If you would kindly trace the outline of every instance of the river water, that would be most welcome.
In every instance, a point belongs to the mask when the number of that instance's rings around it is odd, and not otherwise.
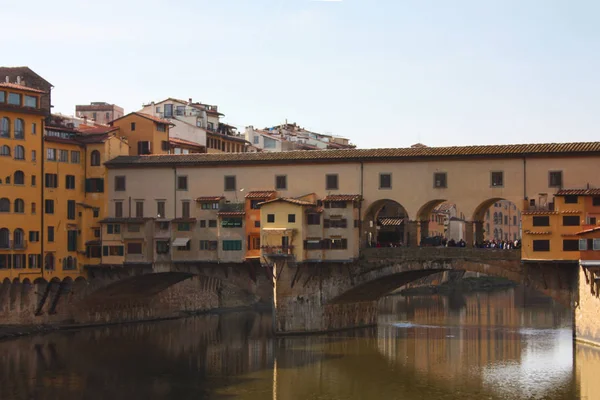
[[[378,327],[322,336],[273,338],[270,333],[272,322],[269,314],[245,313],[200,316],[187,319],[57,332],[0,342],[0,399],[111,399],[267,399],[271,400],[430,399],[600,399],[600,350],[572,344],[571,312],[518,288],[497,293],[462,296],[390,297],[382,300]]]

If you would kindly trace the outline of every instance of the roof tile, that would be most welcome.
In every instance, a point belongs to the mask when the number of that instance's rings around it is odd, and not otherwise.
[[[32,92],[35,93],[39,93],[43,94],[48,92],[42,90],[36,89],[26,86],[13,83],[9,83],[3,82],[1,83],[0,84],[0,88],[10,88],[19,90]]]
[[[357,201],[362,200],[362,196],[358,194],[337,194],[335,195],[330,195],[326,196],[323,200],[325,202],[334,202],[341,201],[339,202],[350,201]]]
[[[292,198],[278,197],[280,198],[277,198],[265,201],[266,202],[259,203],[260,206],[267,204],[275,202],[282,201],[297,205],[304,206],[314,206],[317,204],[310,202]]]
[[[277,193],[276,192],[276,191],[271,190],[267,190],[265,191],[252,191],[248,193],[245,197],[245,198],[252,199],[268,199]]]
[[[569,195],[588,196],[600,195],[600,189],[596,188],[594,189],[563,189],[559,190],[556,194],[556,196],[565,196]]]
[[[196,198],[196,202],[213,202],[222,200],[225,197],[221,196],[202,196],[204,197],[200,197]]]

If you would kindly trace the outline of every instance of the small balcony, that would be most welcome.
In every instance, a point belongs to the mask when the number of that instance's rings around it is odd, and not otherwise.
[[[293,252],[295,246],[261,246],[261,250],[263,255],[269,257],[290,257],[294,255]]]

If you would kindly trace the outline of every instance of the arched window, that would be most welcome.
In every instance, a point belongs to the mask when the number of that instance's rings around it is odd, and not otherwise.
[[[14,248],[19,249],[19,248],[23,248],[24,244],[25,237],[23,229],[19,228],[16,228],[13,234],[13,240]]]
[[[90,162],[91,166],[100,166],[100,152],[97,150],[93,150],[90,157]]]
[[[10,119],[6,117],[3,117],[0,123],[0,137],[9,138],[10,138],[10,125],[11,127]]]
[[[0,146],[0,156],[10,156],[11,154],[11,150],[9,146],[5,145],[4,144],[1,148]]]
[[[20,199],[16,199],[14,203],[14,212],[17,213],[24,213],[25,211],[25,207],[24,202],[23,200],[19,198]]]
[[[0,198],[0,212],[10,212],[10,200],[6,198]]]
[[[498,239],[498,230],[496,227],[494,230],[494,239]]]
[[[45,269],[52,270],[54,270],[54,259],[55,261],[54,254],[52,253],[47,253],[44,259]]]
[[[496,212],[494,213],[494,217],[493,221],[494,219],[494,224],[497,224],[498,222],[498,213]]]
[[[67,258],[65,258],[67,257],[63,258],[62,263],[62,268],[63,270],[67,270],[68,268],[67,262]]]
[[[19,145],[15,147],[14,156],[15,159],[20,160],[24,160],[25,158],[25,151],[23,146]]]
[[[501,212],[499,212],[498,217],[499,217],[498,220],[498,224],[503,224],[503,213]]]
[[[10,176],[7,176],[5,179],[5,183],[8,184],[12,183],[11,182]]]
[[[15,120],[14,129],[14,138],[17,139],[24,139],[24,121],[19,118]]]
[[[4,249],[8,248],[10,243],[9,241],[10,231],[6,228],[1,228],[0,231],[0,248],[4,248]]]
[[[23,172],[19,170],[14,173],[14,184],[17,185],[24,185],[25,181],[25,177]]]

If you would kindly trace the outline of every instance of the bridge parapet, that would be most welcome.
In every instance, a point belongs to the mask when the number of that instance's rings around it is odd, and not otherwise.
[[[520,249],[505,250],[495,249],[464,248],[458,247],[424,247],[420,248],[387,247],[383,248],[369,248],[361,250],[361,258],[367,260],[394,259],[406,261],[466,260],[473,261],[496,261],[500,260],[509,261],[517,261],[521,260],[521,253]]]

